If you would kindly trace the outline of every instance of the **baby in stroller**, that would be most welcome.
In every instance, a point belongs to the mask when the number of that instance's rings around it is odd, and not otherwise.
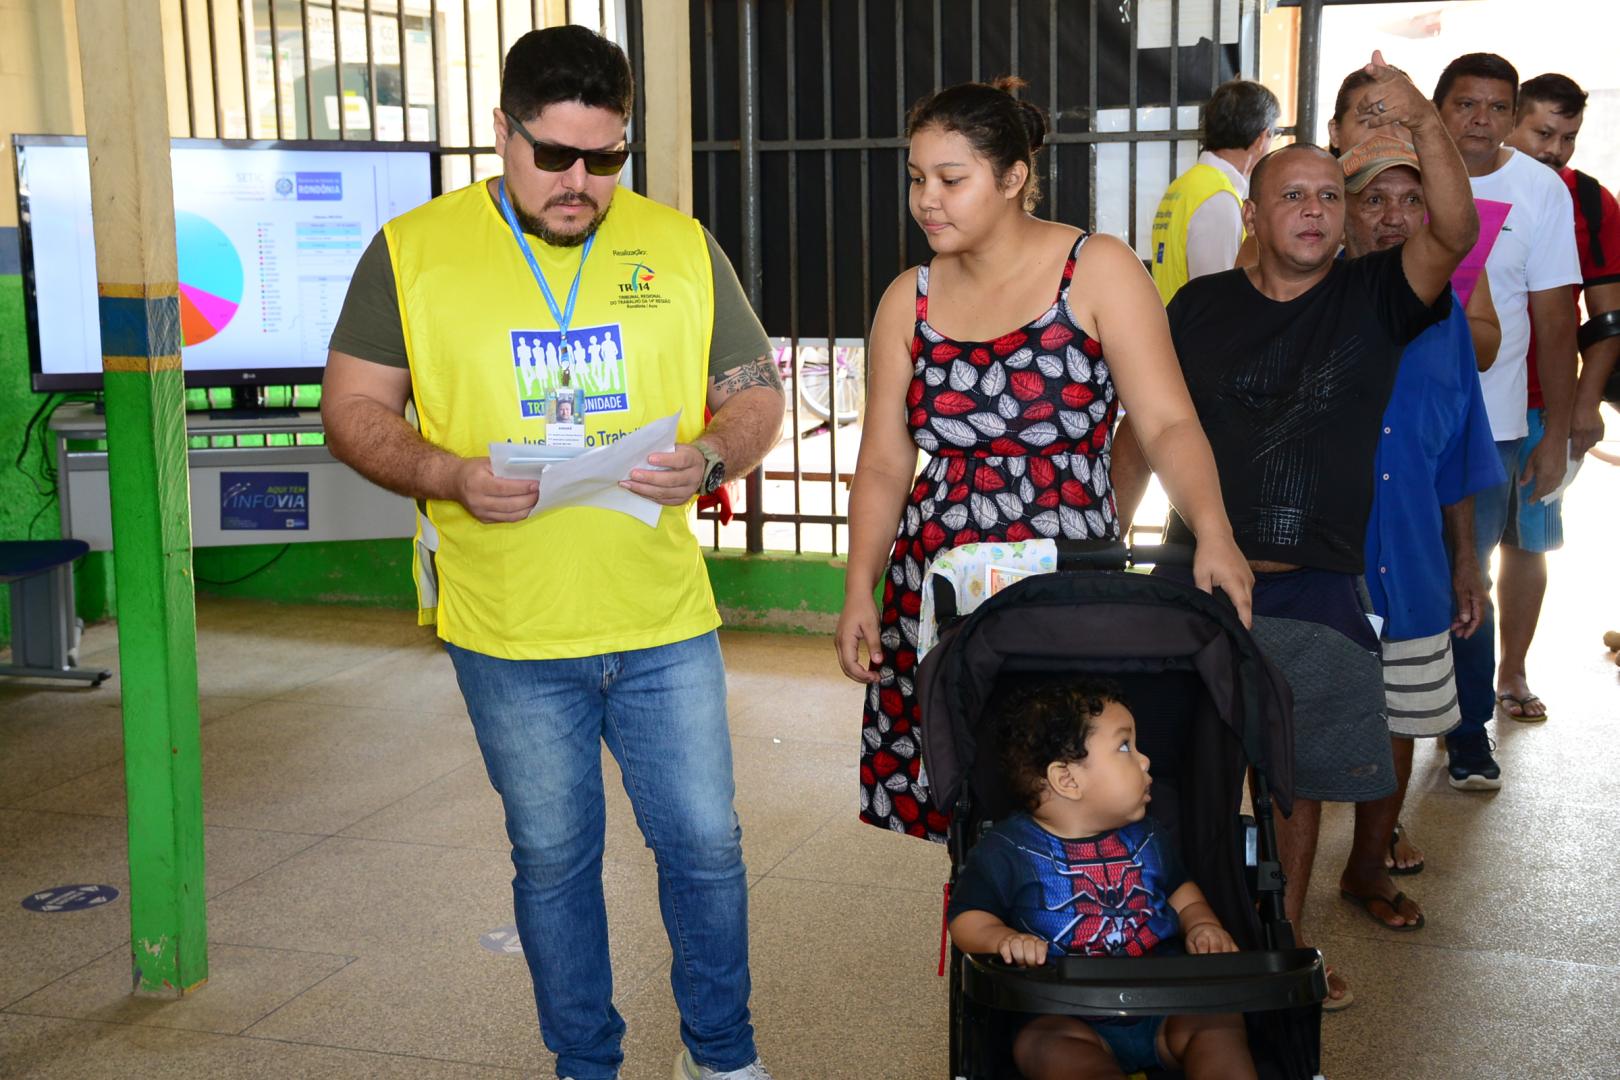
[[[999,719],[1002,773],[1026,810],[1003,819],[971,849],[952,889],[948,913],[951,939],[963,953],[998,954],[1007,964],[1040,965],[1051,955],[1134,956],[1176,950],[1178,932],[1190,954],[1235,952],[1236,946],[1195,883],[1187,878],[1173,846],[1146,815],[1150,788],[1149,761],[1136,747],[1135,722],[1116,685],[1097,678],[1021,687],[1006,699]],[[1115,1077],[1147,1068],[1179,1068],[1187,1077],[1254,1078],[1243,1018],[1237,1014],[1187,1014],[1119,1019],[1046,1015],[1030,1018],[1016,1035],[1013,1051],[1018,1069],[1030,1079]]]

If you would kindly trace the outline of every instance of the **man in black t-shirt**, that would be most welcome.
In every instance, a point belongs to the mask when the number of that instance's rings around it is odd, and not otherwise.
[[[1288,678],[1295,697],[1295,803],[1292,815],[1277,821],[1289,916],[1298,928],[1316,848],[1321,801],[1367,801],[1394,791],[1378,641],[1359,582],[1381,420],[1404,345],[1450,311],[1449,277],[1475,241],[1479,225],[1462,159],[1425,96],[1375,53],[1356,111],[1372,125],[1405,124],[1416,144],[1430,220],[1399,248],[1348,260],[1337,259],[1344,231],[1343,169],[1326,151],[1300,143],[1272,153],[1255,168],[1243,217],[1259,248],[1259,265],[1196,279],[1181,290],[1168,309],[1172,335],[1199,417],[1212,445],[1233,533],[1256,573],[1254,634],[1259,645]],[[1133,506],[1148,474],[1134,440],[1116,435],[1113,480],[1122,505]],[[1329,1009],[1349,1003],[1346,983],[1331,972]],[[1173,514],[1167,539],[1190,543],[1185,525]]]

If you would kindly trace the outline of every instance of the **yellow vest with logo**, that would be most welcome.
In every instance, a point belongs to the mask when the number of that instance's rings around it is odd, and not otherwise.
[[[435,624],[440,637],[463,648],[507,659],[571,658],[671,644],[706,633],[719,624],[706,568],[685,507],[664,507],[655,528],[617,511],[582,507],[548,510],[516,523],[481,524],[457,502],[428,500],[419,519],[416,567],[420,624]],[[547,362],[556,352],[558,328],[511,230],[482,182],[415,208],[385,225],[403,323],[415,406],[423,438],[462,457],[485,457],[492,442],[541,443],[547,439],[547,396],[555,399],[563,368]],[[583,412],[586,445],[601,446],[679,410],[677,442],[689,442],[703,431],[713,303],[712,267],[700,225],[687,216],[619,187],[584,267],[569,335],[580,363],[568,381]],[[583,249],[553,247],[531,236],[528,241],[559,305],[565,304]]]
[[[1172,182],[1158,206],[1151,227],[1152,258],[1151,273],[1163,303],[1167,305],[1176,293],[1189,279],[1186,249],[1188,226],[1195,212],[1205,201],[1225,191],[1242,206],[1243,198],[1222,170],[1206,163],[1199,163]]]

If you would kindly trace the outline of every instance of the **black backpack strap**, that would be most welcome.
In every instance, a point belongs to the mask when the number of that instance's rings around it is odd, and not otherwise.
[[[1575,169],[1575,197],[1576,205],[1586,224],[1591,261],[1593,265],[1602,266],[1605,261],[1601,240],[1601,230],[1603,205],[1602,198],[1603,190],[1599,181],[1584,172]]]

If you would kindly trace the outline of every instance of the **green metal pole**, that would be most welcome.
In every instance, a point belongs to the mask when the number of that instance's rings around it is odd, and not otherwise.
[[[184,994],[207,981],[207,954],[195,614],[177,267],[160,12],[149,0],[79,0],[77,7],[99,289],[119,631],[129,842],[133,981],[136,990]]]

